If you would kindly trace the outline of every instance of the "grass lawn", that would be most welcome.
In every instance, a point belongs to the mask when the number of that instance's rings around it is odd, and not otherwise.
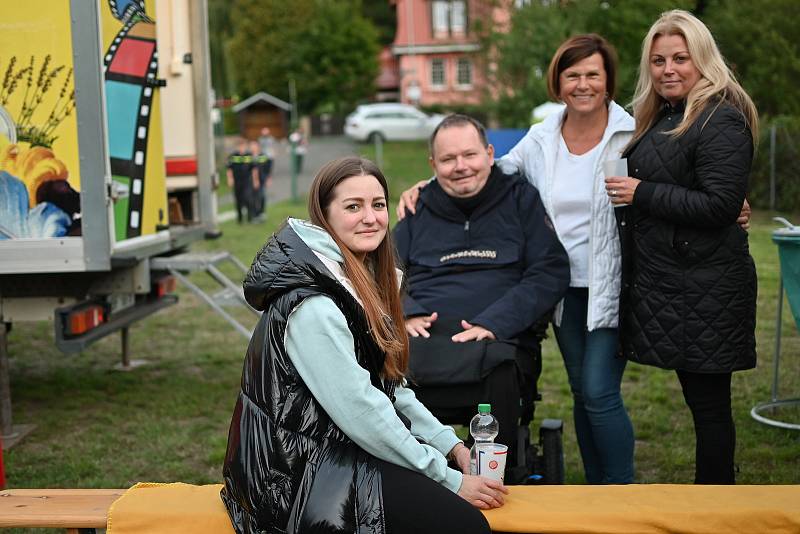
[[[9,342],[15,423],[36,423],[36,430],[4,456],[9,487],[127,487],[138,481],[181,481],[198,484],[220,482],[230,415],[236,398],[246,340],[182,287],[179,304],[135,325],[131,330],[132,357],[149,360],[149,365],[124,373],[111,369],[119,360],[119,336],[107,337],[79,355],[63,355],[54,348],[50,323],[15,324]],[[739,482],[750,484],[800,484],[800,432],[767,427],[750,419],[750,407],[771,397],[778,272],[776,248],[769,238],[775,226],[768,213],[757,212],[752,220],[751,248],[759,273],[758,369],[734,374],[734,416],[737,423]],[[624,380],[624,397],[636,431],[636,481],[644,483],[690,483],[693,479],[694,436],[675,373],[629,363]],[[582,483],[582,470],[571,421],[571,399],[560,355],[551,336],[544,345],[544,370],[539,385],[544,398],[537,408],[536,427],[543,416],[564,419],[567,483]],[[223,224],[220,240],[195,244],[195,250],[228,249],[248,265],[257,250],[286,216],[305,216],[305,204],[286,202],[270,207],[268,221],[262,225]],[[394,197],[412,182],[430,175],[423,143],[388,143],[384,150],[384,166]],[[800,340],[787,304],[784,308],[782,372],[779,397],[800,397]],[[800,422],[800,410],[782,414]],[[237,314],[253,323],[242,309]],[[366,156],[370,156],[370,147],[363,147]]]

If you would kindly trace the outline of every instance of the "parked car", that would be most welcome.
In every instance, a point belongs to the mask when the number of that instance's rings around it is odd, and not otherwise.
[[[396,103],[365,104],[358,106],[356,110],[347,117],[344,130],[346,135],[357,141],[374,141],[377,136],[384,141],[405,140],[426,140],[445,116],[437,114],[428,115],[410,105]]]

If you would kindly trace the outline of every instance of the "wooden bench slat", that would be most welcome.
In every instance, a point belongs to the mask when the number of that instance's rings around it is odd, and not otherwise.
[[[106,528],[108,511],[112,503],[126,491],[122,489],[15,489],[0,491],[0,527],[72,528]]]

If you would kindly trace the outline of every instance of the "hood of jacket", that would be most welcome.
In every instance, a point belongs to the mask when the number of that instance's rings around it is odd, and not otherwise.
[[[243,282],[244,295],[248,303],[257,310],[262,311],[268,307],[270,301],[280,294],[299,287],[325,287],[335,281],[340,282],[339,274],[331,271],[343,260],[341,252],[335,242],[325,230],[308,222],[290,218],[268,241],[257,254]],[[349,292],[350,288],[343,284]]]

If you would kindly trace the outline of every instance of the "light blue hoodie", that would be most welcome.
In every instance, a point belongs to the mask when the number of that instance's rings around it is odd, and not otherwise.
[[[369,374],[356,360],[353,338],[344,315],[328,296],[316,295],[307,299],[293,311],[288,320],[284,343],[289,357],[312,394],[343,432],[367,452],[382,460],[419,472],[457,493],[462,481],[462,474],[447,467],[446,454],[460,441],[451,427],[443,425],[418,401],[410,389],[400,386],[396,389],[394,406],[384,393],[372,386]],[[305,221],[289,219],[290,226],[348,291],[354,293],[351,284],[344,276],[341,266],[343,258],[337,245],[324,230]],[[411,431],[406,428],[395,412],[395,407],[411,421]]]

